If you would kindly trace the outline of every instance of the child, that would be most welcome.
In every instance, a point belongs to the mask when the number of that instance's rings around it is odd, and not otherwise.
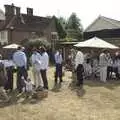
[[[26,81],[24,78],[25,87],[23,87],[23,91],[24,93],[25,91],[28,98],[31,94],[32,96],[33,90],[33,86],[30,78],[29,77]]]

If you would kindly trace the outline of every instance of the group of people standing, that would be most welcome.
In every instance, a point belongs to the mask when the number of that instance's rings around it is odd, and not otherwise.
[[[101,78],[100,76],[101,79],[100,80],[104,82],[106,82],[108,80],[113,78],[120,79],[120,56],[118,52],[117,52],[113,55],[110,54],[108,50],[102,50],[104,51],[100,54],[99,59],[100,65],[99,63],[100,67],[100,74]]]
[[[34,82],[36,88],[44,86],[43,87],[44,89],[48,89],[48,82],[46,73],[48,68],[49,62],[49,57],[44,47],[40,47],[39,49],[33,48],[33,53],[30,59],[31,59],[32,69],[33,70]],[[43,86],[42,84],[43,82]]]
[[[28,60],[25,52],[23,48],[23,47],[20,46],[13,54],[10,60],[6,60],[8,61],[2,60],[2,55],[0,58],[1,59],[0,63],[0,80],[1,78],[0,85],[0,93],[8,102],[8,97],[6,93],[7,90],[12,91],[14,87],[13,86],[14,83],[13,76],[14,71],[16,71],[17,77],[16,84],[16,88],[19,93],[26,91],[30,92],[33,90],[32,87],[35,90],[44,89],[48,90],[49,89],[48,85],[47,72],[49,65],[49,56],[47,52],[46,51],[45,47],[41,46],[43,47],[35,48],[35,46],[32,50],[32,54],[29,60],[29,62]],[[55,86],[58,82],[58,77],[59,79],[59,83],[63,82],[62,75],[62,62],[63,64],[62,52],[61,50],[57,50],[54,55],[55,69],[54,80]],[[28,74],[28,68],[27,70],[28,65],[28,61],[32,66],[33,79],[32,81]]]
[[[7,101],[9,100],[5,90],[9,90],[12,91],[13,89],[13,79],[14,67],[15,69],[17,74],[17,78],[16,85],[18,92],[20,93],[26,90],[29,92],[33,91],[32,90],[32,85],[31,78],[29,78],[27,68],[28,60],[27,62],[27,57],[24,51],[23,47],[20,46],[14,53],[12,59],[7,61],[7,62],[4,60],[2,60],[2,55],[0,58],[1,59],[0,62],[0,95],[4,97]],[[48,89],[48,82],[46,73],[48,68],[49,62],[49,58],[47,53],[45,47],[41,46],[43,47],[38,48],[40,49],[33,48],[33,52],[31,58],[30,57],[33,71],[34,79],[33,83],[35,88],[37,89],[39,87],[43,87],[44,89]]]
[[[108,79],[109,80],[113,78],[113,74],[116,79],[120,79],[120,57],[119,53],[114,55],[111,55],[109,51],[110,50],[104,49],[102,49],[100,54],[95,57],[93,54],[94,57],[93,58],[89,56],[87,59],[84,53],[83,55],[83,52],[79,51],[77,52],[75,60],[75,70],[77,73],[77,83],[78,85],[83,84],[83,78],[86,78],[86,76],[92,77],[93,74],[94,76],[94,78],[91,79],[96,79],[95,77],[99,77],[101,79],[99,80],[105,83]],[[97,75],[98,73],[98,76]]]
[[[36,89],[39,88],[43,87],[44,89],[48,89],[48,82],[46,73],[49,65],[49,57],[44,47],[40,48],[39,50],[35,48],[33,48],[33,53],[30,59],[32,66],[33,74],[34,78],[34,82]],[[63,82],[62,75],[63,75],[62,72],[63,62],[62,53],[61,49],[60,49],[56,51],[54,55],[55,68],[54,81],[55,85],[57,85],[58,81],[58,77],[59,79],[59,83],[62,83]]]
[[[48,85],[47,72],[49,64],[49,56],[47,52],[46,51],[45,47],[41,46],[43,47],[35,48],[35,46],[32,50],[32,54],[30,58],[30,62],[32,66],[33,80],[32,80],[34,83],[31,82],[31,77],[30,79],[28,75],[27,68],[28,60],[23,48],[22,47],[18,47],[18,48],[14,53],[12,59],[7,63],[6,64],[4,60],[2,60],[2,56],[0,54],[0,94],[8,101],[9,98],[8,97],[5,91],[6,90],[13,90],[13,79],[14,67],[16,67],[17,77],[17,82],[16,86],[18,91],[21,93],[23,90],[23,89],[28,91],[28,92],[32,91],[32,86],[34,86],[35,90],[39,89],[49,89]],[[90,64],[90,60],[87,59],[86,61],[85,57],[85,53],[84,55],[82,51],[78,51],[74,54],[76,55],[72,55],[73,52],[71,52],[72,58],[71,56],[72,66],[73,64],[72,68],[75,73],[77,77],[77,81],[76,85],[79,87],[82,87],[83,85],[83,81],[85,74],[89,75],[92,74],[91,70],[90,70],[92,67],[96,65],[96,64],[93,63],[93,66]],[[113,72],[113,67],[110,65],[113,65],[113,63],[120,62],[120,58],[119,60],[118,57],[113,61],[110,55],[107,50],[103,50],[100,54],[99,57],[98,62],[100,69],[100,80],[104,82],[106,82],[107,78],[109,77],[111,72]],[[62,69],[63,65],[62,50],[60,49],[56,51],[54,55],[55,68],[54,81],[55,85],[59,84],[58,83],[58,77],[60,85],[63,81],[63,77],[62,79],[63,73]],[[116,68],[114,65],[114,72],[116,73],[116,77],[120,77],[118,73],[118,65]],[[85,64],[86,62],[86,66]]]

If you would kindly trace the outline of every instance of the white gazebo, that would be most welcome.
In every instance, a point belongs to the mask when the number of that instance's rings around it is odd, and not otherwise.
[[[6,46],[5,46],[2,48],[9,49],[16,49],[21,45],[15,44],[11,44]]]
[[[104,48],[107,49],[105,48],[110,49],[118,49],[120,48],[116,46],[101,39],[97,37],[94,37],[92,38],[82,42],[77,43],[79,44],[74,45],[75,47],[82,48]]]

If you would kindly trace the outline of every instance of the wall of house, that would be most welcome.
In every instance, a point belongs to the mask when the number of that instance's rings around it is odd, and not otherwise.
[[[0,31],[0,43],[3,45],[8,43],[8,31],[6,30],[2,31]]]
[[[25,40],[23,39],[28,39],[30,35],[30,32],[22,31],[17,31],[13,30],[15,31],[9,31],[9,43],[21,43],[21,41]],[[11,36],[12,36],[12,37],[11,38]]]
[[[56,41],[59,39],[57,31],[55,22],[54,17],[51,22],[47,28],[45,29],[44,33],[47,38],[47,39],[51,44],[52,51],[55,51],[56,47]]]
[[[84,32],[84,40],[86,40],[96,36],[97,37],[101,38],[108,41],[109,42],[113,43],[117,43],[120,42],[120,38],[119,40],[120,36],[120,29],[112,29],[110,30],[104,30],[98,31],[88,32]]]
[[[47,37],[47,39],[51,41],[52,37],[52,33],[55,32],[57,32],[56,25],[54,19],[52,19],[51,23],[49,25],[45,30],[44,32],[46,37]]]

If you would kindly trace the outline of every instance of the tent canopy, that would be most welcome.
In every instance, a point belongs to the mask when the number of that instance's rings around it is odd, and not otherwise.
[[[105,48],[112,49],[116,49],[120,48],[116,46],[101,39],[96,37],[94,37],[92,38],[87,40],[83,42],[80,42],[77,44],[73,46],[80,48],[78,47],[83,47],[96,48]]]
[[[16,49],[21,45],[15,44],[11,44],[6,46],[2,47],[4,48],[9,49]]]

